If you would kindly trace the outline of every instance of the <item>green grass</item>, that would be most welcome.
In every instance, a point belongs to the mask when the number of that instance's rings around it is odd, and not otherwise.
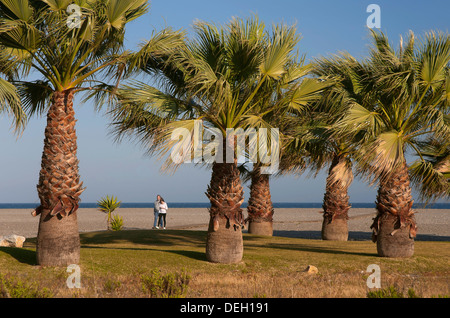
[[[415,255],[408,259],[392,259],[377,257],[375,244],[369,241],[355,241],[341,242],[279,237],[261,237],[244,234],[244,257],[242,263],[229,265],[208,263],[205,257],[205,244],[206,232],[183,230],[131,230],[127,231],[101,231],[81,234],[81,289],[68,289],[66,285],[68,274],[65,268],[40,268],[35,261],[35,240],[27,240],[23,248],[0,248],[0,272],[7,281],[33,286],[39,298],[39,290],[50,291],[53,297],[147,297],[152,296],[142,286],[156,272],[160,273],[159,280],[167,278],[172,283],[185,272],[189,277],[184,286],[174,286],[170,288],[182,288],[184,297],[366,297],[371,290],[367,289],[366,281],[369,274],[365,271],[370,264],[378,264],[381,269],[382,288],[393,286],[400,292],[407,294],[412,289],[418,297],[445,297],[449,295],[450,277],[449,265],[450,255],[450,242],[415,242]],[[309,264],[319,268],[319,273],[312,276],[303,271]],[[168,294],[163,291],[156,295]]]

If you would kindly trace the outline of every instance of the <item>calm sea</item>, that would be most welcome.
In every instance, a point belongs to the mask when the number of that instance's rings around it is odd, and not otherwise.
[[[274,203],[274,208],[316,208],[320,209],[322,207],[322,203]],[[169,207],[176,208],[207,208],[211,205],[206,202],[168,202]],[[39,205],[35,203],[0,203],[0,209],[33,209]],[[121,208],[153,208],[153,202],[142,203],[122,203]],[[436,203],[430,204],[425,208],[436,209],[450,209],[450,203]],[[352,203],[352,208],[375,208],[375,203]],[[79,208],[97,208],[97,203],[81,203]],[[414,205],[414,208],[420,208],[424,207],[424,204],[419,203]],[[242,207],[245,208],[248,203],[243,203]]]

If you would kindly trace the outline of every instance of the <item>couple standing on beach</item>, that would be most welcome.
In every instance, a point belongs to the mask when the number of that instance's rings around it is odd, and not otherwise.
[[[164,200],[160,195],[157,195],[157,199],[154,204],[154,223],[153,228],[159,229],[160,225],[163,229],[166,229],[166,215],[168,208],[167,204]]]

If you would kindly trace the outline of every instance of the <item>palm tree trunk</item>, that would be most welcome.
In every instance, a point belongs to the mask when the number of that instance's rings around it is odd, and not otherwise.
[[[260,165],[255,165],[253,169],[251,177],[250,196],[247,209],[248,215],[246,222],[248,222],[248,231],[250,234],[272,236],[273,234],[273,217],[274,211],[271,198],[269,176],[268,174],[260,174],[261,170]]]
[[[348,237],[348,226],[347,222],[348,218],[348,212],[350,208],[348,192],[348,188],[353,180],[353,175],[350,161],[344,157],[336,155],[333,160],[330,167],[326,183],[326,191],[324,196],[323,207],[324,212],[323,216],[322,231],[322,239],[326,240],[347,241]]]
[[[236,157],[233,163],[213,163],[211,180],[207,190],[206,195],[210,199],[211,206],[209,210],[210,218],[206,244],[206,257],[208,261],[216,263],[236,263],[241,261],[243,256],[243,247],[242,228],[244,221],[241,206],[243,200],[243,186],[242,188]],[[224,140],[224,150],[226,147],[226,140]]]
[[[73,92],[69,91],[53,92],[53,100],[47,116],[47,122],[39,181],[37,188],[40,201],[40,205],[32,215],[40,214],[37,242],[37,264],[45,266],[61,266],[78,263],[80,256],[80,244],[76,211],[79,203],[79,197],[83,190],[82,185],[79,180],[77,152],[77,139],[75,129],[75,121],[73,106]]]
[[[380,183],[378,191],[376,206],[378,212],[371,227],[373,230],[373,241],[377,243],[378,256],[391,257],[411,257],[414,252],[414,238],[416,235],[417,228],[412,208],[413,202],[411,192],[410,182],[407,165],[405,163],[400,167],[388,178]]]

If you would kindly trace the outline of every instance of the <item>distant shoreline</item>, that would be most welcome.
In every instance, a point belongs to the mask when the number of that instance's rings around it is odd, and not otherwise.
[[[321,239],[321,230],[323,218],[320,208],[275,208],[274,221],[274,236],[283,236],[316,239]],[[415,209],[415,216],[418,227],[418,240],[450,241],[450,209]],[[36,237],[39,223],[39,217],[31,217],[31,209],[8,209],[0,210],[0,236],[15,234],[27,237]],[[174,230],[192,230],[207,231],[210,218],[207,208],[177,208],[169,206],[167,214],[167,229]],[[377,211],[372,208],[354,208],[349,211],[349,218],[348,223],[350,240],[370,240],[372,232],[370,228]],[[153,208],[129,208],[121,207],[114,212],[123,218],[125,230],[151,230],[154,219]],[[77,213],[79,232],[89,232],[106,230],[106,214],[101,212],[96,208],[80,208]],[[243,209],[244,217],[248,213]]]
[[[283,202],[273,203],[274,208],[322,208],[322,203],[305,203],[301,202],[297,203]],[[207,208],[210,206],[209,202],[169,202],[168,203],[171,208]],[[0,203],[0,209],[33,209],[39,205],[38,203]],[[430,204],[426,206],[422,203],[413,204],[413,208],[418,209],[426,208],[429,209],[450,209],[450,202],[448,203],[438,203]],[[121,208],[153,208],[153,202],[125,202],[121,204]],[[375,209],[375,203],[351,203],[352,208],[371,208]],[[97,208],[97,203],[93,202],[82,202],[79,208]],[[248,203],[244,202],[241,208],[246,208]]]

